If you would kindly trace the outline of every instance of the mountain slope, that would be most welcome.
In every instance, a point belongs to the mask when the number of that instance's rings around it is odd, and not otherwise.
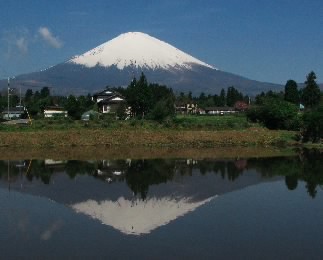
[[[72,58],[68,63],[83,65],[89,68],[92,68],[98,65],[104,67],[116,66],[120,70],[129,67],[149,69],[166,69],[179,68],[177,69],[185,68],[190,69],[192,64],[196,64],[214,69],[213,67],[185,53],[166,43],[146,34],[138,32],[131,32],[129,33],[122,34],[108,42],[105,43],[83,54]]]
[[[42,71],[18,76],[16,78],[16,83],[28,86],[48,86],[53,87],[54,91],[61,94],[84,94],[101,90],[107,86],[127,86],[134,77],[139,77],[142,71],[144,72],[149,82],[163,84],[173,88],[175,92],[186,92],[190,91],[194,94],[198,95],[202,92],[209,94],[218,94],[222,88],[233,86],[246,94],[253,94],[272,89],[273,90],[283,88],[279,85],[255,81],[236,75],[218,70],[218,69],[195,58],[162,41],[143,33],[135,32],[123,34],[81,55],[75,56],[66,62],[57,65]]]

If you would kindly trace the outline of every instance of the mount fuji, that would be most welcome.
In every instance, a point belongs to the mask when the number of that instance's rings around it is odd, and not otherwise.
[[[203,92],[209,94],[218,94],[222,88],[233,86],[246,94],[253,94],[268,90],[282,89],[280,85],[255,81],[230,73],[222,71],[174,47],[167,43],[140,32],[130,32],[121,35],[83,54],[72,57],[70,60],[39,72],[22,75],[16,77],[16,84],[28,86],[48,86],[62,94],[84,94],[91,93],[103,89],[107,86],[127,86],[135,76],[138,79],[142,71],[146,75],[148,82],[162,84],[172,88],[176,92],[191,92],[197,95]]]

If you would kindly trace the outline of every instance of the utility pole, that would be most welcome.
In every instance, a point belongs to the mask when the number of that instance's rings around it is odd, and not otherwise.
[[[9,108],[10,96],[9,98],[10,92],[10,77],[8,77],[8,105],[7,116],[9,121]]]

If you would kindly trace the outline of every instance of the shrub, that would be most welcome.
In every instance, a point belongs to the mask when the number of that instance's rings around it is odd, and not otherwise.
[[[160,122],[164,121],[166,118],[173,117],[175,113],[175,110],[173,101],[169,98],[167,99],[166,99],[158,101],[152,110],[150,114],[151,119]]]
[[[323,138],[323,105],[321,105],[321,106],[314,110],[310,111],[304,113],[303,118],[302,134],[304,142],[309,141],[316,142],[320,141],[321,138]]]
[[[247,118],[253,122],[260,122],[264,124],[267,128],[272,129],[276,129],[297,130],[299,127],[298,109],[297,106],[289,102],[276,98],[269,98],[264,101],[262,106],[251,108],[247,113]]]

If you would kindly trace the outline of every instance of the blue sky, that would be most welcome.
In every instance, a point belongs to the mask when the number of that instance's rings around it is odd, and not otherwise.
[[[140,31],[165,41],[186,52],[222,70],[262,81],[285,84],[288,79],[304,82],[307,74],[312,70],[316,73],[319,82],[323,82],[323,0],[317,0],[182,0],[164,0],[158,1],[134,0],[55,0],[0,0],[0,78],[41,70],[65,61],[73,56],[89,50],[123,33],[131,31]]]

